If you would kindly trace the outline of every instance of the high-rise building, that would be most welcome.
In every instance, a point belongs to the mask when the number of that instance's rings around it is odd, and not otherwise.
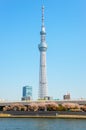
[[[32,86],[24,86],[23,89],[22,100],[28,100],[32,99]]]
[[[44,99],[44,97],[48,96],[48,88],[47,81],[46,66],[46,53],[47,49],[46,38],[46,34],[44,22],[44,6],[42,6],[42,24],[40,33],[41,37],[41,41],[39,45],[38,46],[40,53],[40,66],[39,81],[39,99]]]

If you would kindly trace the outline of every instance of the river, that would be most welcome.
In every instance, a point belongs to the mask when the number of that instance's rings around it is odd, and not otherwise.
[[[47,118],[49,119],[43,118],[0,118],[0,130],[86,130],[86,120],[82,119],[53,119]]]

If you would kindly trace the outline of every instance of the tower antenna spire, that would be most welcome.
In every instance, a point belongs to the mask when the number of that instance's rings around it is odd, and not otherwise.
[[[44,5],[42,5],[42,26],[44,26]]]

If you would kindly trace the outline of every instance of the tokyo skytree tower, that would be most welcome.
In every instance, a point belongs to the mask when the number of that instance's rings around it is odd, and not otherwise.
[[[41,39],[41,41],[39,45],[38,46],[40,53],[40,63],[39,78],[39,99],[44,99],[44,97],[48,96],[48,88],[47,81],[46,66],[46,53],[47,49],[46,38],[46,34],[44,22],[44,6],[42,6],[42,24],[40,33]]]

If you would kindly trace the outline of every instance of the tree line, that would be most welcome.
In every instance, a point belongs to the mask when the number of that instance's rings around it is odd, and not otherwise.
[[[35,111],[33,112],[38,111],[86,111],[86,105],[80,105],[76,103],[68,103],[58,104],[54,102],[47,103],[41,102],[43,103],[31,103],[27,105],[24,105],[19,103],[15,103],[8,106],[4,106],[3,109],[3,111]]]

